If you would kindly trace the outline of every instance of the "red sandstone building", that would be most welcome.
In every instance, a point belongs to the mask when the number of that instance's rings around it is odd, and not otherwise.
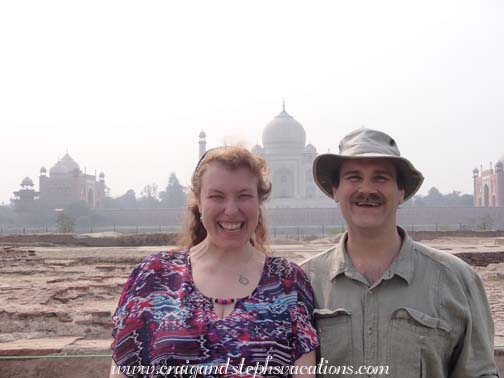
[[[104,172],[99,173],[98,181],[96,175],[92,175],[82,172],[76,161],[68,153],[67,152],[50,170],[48,175],[45,167],[41,167],[39,179],[39,192],[35,191],[33,181],[28,177],[22,180],[20,191],[14,192],[15,197],[12,201],[17,210],[22,211],[33,209],[34,206],[48,208],[62,208],[69,204],[74,202],[83,201],[91,208],[103,208],[106,191]]]
[[[504,207],[504,155],[495,165],[494,170],[491,165],[487,171],[482,168],[479,171],[476,167],[473,171],[474,189],[474,207]]]

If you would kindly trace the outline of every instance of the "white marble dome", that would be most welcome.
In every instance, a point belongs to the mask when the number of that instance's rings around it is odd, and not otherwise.
[[[305,149],[305,153],[312,154],[316,154],[317,152],[316,148],[310,143],[306,145]]]
[[[265,149],[280,147],[289,147],[305,148],[306,134],[302,125],[286,112],[284,108],[280,114],[273,118],[267,125],[263,131],[262,138],[263,145]]]

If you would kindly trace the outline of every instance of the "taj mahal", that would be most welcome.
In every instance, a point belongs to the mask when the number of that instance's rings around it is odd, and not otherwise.
[[[317,154],[317,149],[310,143],[306,144],[306,133],[303,126],[285,110],[285,104],[283,104],[282,111],[265,126],[262,133],[262,145],[257,144],[252,148],[253,152],[263,157],[267,162],[271,172],[272,192],[271,198],[265,205],[270,208],[301,208],[334,207],[334,202],[329,199],[317,188],[312,176],[312,164]],[[206,150],[206,134],[202,131],[199,136],[199,156],[201,157]]]

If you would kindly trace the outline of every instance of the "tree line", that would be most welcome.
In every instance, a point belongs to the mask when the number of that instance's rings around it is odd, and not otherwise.
[[[104,205],[105,208],[120,209],[143,209],[166,208],[182,208],[186,204],[187,192],[186,188],[181,185],[175,173],[171,173],[169,177],[168,184],[163,191],[159,191],[158,185],[155,183],[145,185],[141,192],[139,197],[137,197],[136,193],[132,188],[122,195],[116,198],[106,197]]]
[[[82,200],[68,205],[55,216],[53,209],[38,208],[28,214],[17,213],[12,206],[0,206],[0,226],[30,225],[47,226],[58,224],[61,229],[73,228],[73,226],[84,227],[100,224],[106,224],[107,220],[100,213],[93,210]],[[174,173],[170,173],[167,186],[161,192],[156,183],[145,185],[139,196],[131,189],[122,195],[114,198],[107,197],[104,204],[107,209],[147,209],[170,208],[183,208],[186,203],[188,192],[187,188],[183,187]],[[426,195],[416,195],[405,203],[402,207],[473,207],[473,196],[456,191],[443,195],[436,187],[432,187]]]
[[[453,191],[447,194],[443,194],[435,187],[431,187],[426,195],[415,195],[402,206],[405,207],[472,207],[474,203],[473,200],[473,195],[467,194],[463,194],[459,191]]]

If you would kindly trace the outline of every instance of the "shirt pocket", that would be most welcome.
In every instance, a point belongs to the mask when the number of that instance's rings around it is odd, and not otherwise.
[[[336,309],[315,309],[314,313],[320,340],[320,354],[327,362],[328,366],[348,365],[352,365],[353,361],[352,323],[352,312],[344,308],[338,308]]]
[[[447,369],[449,336],[451,328],[444,320],[431,316],[413,308],[403,307],[395,310],[392,314],[390,324],[390,339],[387,359],[391,374],[391,378],[414,378],[438,376],[442,372],[446,373]]]

